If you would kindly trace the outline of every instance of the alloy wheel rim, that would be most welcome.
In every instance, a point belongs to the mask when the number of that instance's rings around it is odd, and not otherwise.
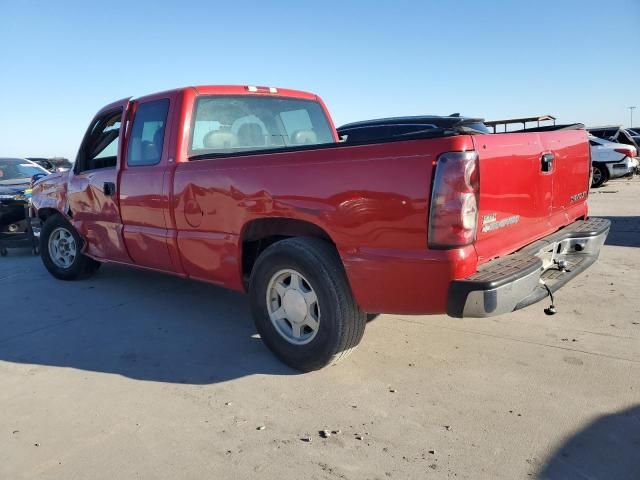
[[[593,170],[593,179],[594,183],[598,183],[601,179],[602,175],[599,168],[595,167]]]
[[[48,243],[49,255],[52,261],[57,267],[65,269],[71,267],[77,255],[77,251],[75,239],[69,230],[62,227],[57,227],[52,233],[49,238]]]
[[[272,324],[281,337],[290,343],[296,345],[303,345],[312,341],[318,333],[321,315],[318,297],[309,281],[300,273],[292,269],[285,269],[277,272],[273,275],[268,284],[266,296],[268,314]]]

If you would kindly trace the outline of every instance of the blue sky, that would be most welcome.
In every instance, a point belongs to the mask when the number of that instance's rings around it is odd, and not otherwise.
[[[123,1],[96,2],[0,0],[0,156],[75,156],[79,142],[93,114],[106,103],[127,96],[138,96],[164,89],[195,84],[254,84],[295,88],[315,92],[324,98],[337,125],[363,119],[396,115],[461,113],[490,119],[551,113],[562,121],[592,124],[629,123],[628,105],[638,105],[636,117],[640,126],[640,0],[470,1],[258,1]]]

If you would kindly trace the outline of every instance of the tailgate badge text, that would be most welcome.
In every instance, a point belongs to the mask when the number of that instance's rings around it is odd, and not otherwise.
[[[573,203],[579,200],[581,200],[585,198],[586,196],[586,192],[584,191],[582,192],[581,192],[571,196],[570,198],[570,202]]]
[[[497,216],[495,213],[483,215],[483,223],[482,232],[489,232],[515,224],[519,222],[521,216],[517,215],[510,216],[498,221],[496,220]]]

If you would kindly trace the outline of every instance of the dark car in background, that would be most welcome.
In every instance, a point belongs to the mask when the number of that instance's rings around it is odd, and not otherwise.
[[[50,172],[39,165],[27,159],[15,158],[0,158],[0,233],[14,233],[21,232],[26,230],[26,223],[25,206],[28,201],[28,196],[32,180],[35,177],[47,176]]]
[[[640,127],[637,127],[628,129],[627,130],[631,135],[634,141],[640,146]]]
[[[26,157],[28,161],[29,160],[37,164],[48,171],[52,173],[56,171],[56,167],[55,166],[50,160],[46,158],[30,157]]]
[[[391,139],[408,140],[412,137],[427,137],[431,134],[435,136],[440,136],[447,132],[456,130],[459,132],[466,131],[470,133],[491,133],[484,123],[483,119],[463,117],[458,114],[453,114],[445,117],[429,115],[421,116],[412,116],[376,119],[357,122],[344,125],[337,129],[339,136],[344,143],[362,143],[379,141]]]
[[[640,139],[635,129],[626,129],[620,126],[606,126],[602,127],[592,127],[587,129],[590,134],[596,137],[622,144],[630,145],[636,148],[636,151],[640,152]]]
[[[63,157],[41,158],[43,157],[25,157],[29,160],[39,165],[47,170],[52,173],[60,171],[66,171],[72,168],[73,164],[67,159]]]

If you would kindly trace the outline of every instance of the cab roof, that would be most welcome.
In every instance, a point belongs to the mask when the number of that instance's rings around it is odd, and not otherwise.
[[[277,87],[271,87],[248,85],[197,85],[195,86],[188,86],[142,95],[135,98],[136,101],[150,97],[154,97],[159,95],[180,93],[188,90],[192,90],[198,95],[258,95],[280,97],[286,97],[307,100],[316,101],[320,100],[318,96],[312,93],[298,90],[288,89]],[[102,109],[108,109],[125,101],[131,98],[127,98],[112,103]]]
[[[277,87],[268,87],[252,85],[200,85],[187,88],[194,88],[198,95],[261,95],[287,97],[310,100],[318,100],[318,97],[313,93],[296,90]]]

